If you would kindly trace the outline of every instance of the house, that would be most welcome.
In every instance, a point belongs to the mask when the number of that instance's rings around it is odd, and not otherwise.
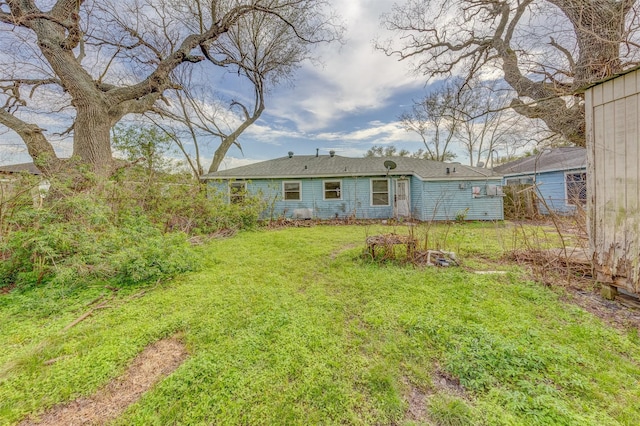
[[[245,193],[260,194],[271,206],[264,215],[268,217],[309,218],[327,219],[338,218],[359,218],[368,219],[411,218],[423,221],[463,219],[472,220],[503,220],[501,177],[490,170],[466,166],[456,163],[445,163],[416,158],[394,157],[349,158],[336,155],[332,150],[329,155],[305,155],[297,156],[290,152],[288,156],[208,174],[202,177],[209,185],[226,195],[231,203],[240,201]]]
[[[23,163],[8,165],[0,165],[0,202],[4,201],[7,197],[11,197],[14,195],[15,187],[18,175],[25,173],[36,176],[42,176],[42,172],[37,168],[33,162],[28,163]],[[42,201],[45,195],[48,191],[50,187],[50,182],[46,179],[43,176],[37,186],[33,187],[30,191],[33,199],[34,206],[39,208],[42,204]]]
[[[589,168],[588,179],[588,228],[592,258],[598,281],[603,283],[603,293],[608,297],[613,297],[618,288],[640,295],[640,86],[640,68],[635,68],[606,80],[597,83],[585,90],[586,143]]]
[[[555,213],[564,215],[573,214],[586,208],[587,196],[587,158],[586,149],[581,147],[562,147],[560,148],[542,150],[539,154],[529,156],[495,167],[494,171],[503,175],[503,184],[507,186],[518,185],[532,185],[536,192],[537,198],[537,211],[543,214]]]
[[[24,173],[25,172],[34,175],[42,175],[42,172],[37,168],[33,162],[25,163],[7,165],[0,165],[0,175],[7,177],[20,173]]]

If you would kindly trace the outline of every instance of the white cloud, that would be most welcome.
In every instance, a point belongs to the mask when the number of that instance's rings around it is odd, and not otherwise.
[[[390,144],[398,142],[407,142],[420,141],[415,135],[407,131],[401,126],[399,122],[393,122],[385,123],[378,121],[373,121],[368,123],[368,127],[347,132],[330,132],[320,133],[315,136],[316,139],[331,141],[356,142],[363,142],[381,144]]]
[[[409,74],[407,64],[388,57],[373,48],[373,40],[382,30],[379,25],[379,15],[390,8],[389,2],[382,0],[353,0],[344,5],[344,1],[334,0],[334,5],[341,13],[347,25],[346,44],[340,48],[336,44],[322,46],[317,52],[324,64],[323,68],[308,63],[300,72],[293,89],[279,90],[276,98],[271,101],[270,113],[294,121],[301,131],[318,131],[326,128],[335,120],[345,115],[384,107],[397,90],[422,87],[423,82]]]
[[[225,170],[246,165],[251,164],[258,162],[263,160],[247,158],[243,158],[231,157],[227,156],[223,161],[220,166],[219,170]]]

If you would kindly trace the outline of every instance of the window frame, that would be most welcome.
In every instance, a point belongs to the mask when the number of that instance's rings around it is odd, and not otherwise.
[[[370,206],[375,207],[388,207],[392,204],[390,202],[391,196],[391,191],[390,180],[387,178],[370,178]],[[386,182],[387,186],[387,190],[384,192],[374,192],[374,181],[382,181]],[[386,194],[387,195],[386,204],[374,204],[375,194]]]
[[[296,180],[288,180],[282,182],[282,191],[283,201],[302,201],[302,181]],[[297,191],[287,191],[286,189],[286,185],[288,184],[295,184],[299,185]],[[287,193],[295,193],[297,192],[298,194],[298,198],[287,198]]]
[[[582,207],[586,206],[587,202],[587,175],[586,171],[574,171],[572,172],[565,172],[564,175],[565,199],[565,204],[568,206]],[[579,190],[577,198],[572,198],[570,192],[569,183],[571,183],[575,185],[579,183],[583,185]],[[575,176],[580,174],[581,180],[573,180],[569,182],[567,178],[571,175]],[[585,196],[581,199],[580,194],[584,192]],[[573,202],[577,200],[579,204]]]
[[[247,181],[229,181],[228,185],[228,189],[229,203],[232,204],[239,204],[243,202],[246,197],[247,193]],[[242,189],[238,191],[237,189],[234,193],[232,188],[240,186],[238,185],[242,185]]]
[[[331,180],[323,180],[323,200],[326,201],[337,201],[342,200],[342,195],[343,191],[342,186],[342,180],[340,179],[333,179]],[[327,190],[326,185],[329,183],[338,183],[339,185],[337,189],[335,190],[330,190],[330,192],[337,192],[338,197],[336,198],[327,198]]]
[[[505,186],[531,185],[533,185],[535,182],[534,176],[528,175],[524,176],[514,177],[509,177],[505,178]]]

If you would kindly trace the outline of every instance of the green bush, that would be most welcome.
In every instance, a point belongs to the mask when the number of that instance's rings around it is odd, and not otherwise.
[[[28,286],[46,283],[63,286],[96,280],[112,282],[117,285],[145,283],[158,280],[197,268],[199,257],[188,241],[188,235],[210,234],[223,229],[243,229],[256,227],[262,206],[260,199],[248,197],[244,203],[230,205],[221,197],[215,194],[207,194],[204,187],[197,183],[171,176],[151,182],[140,180],[136,170],[122,174],[111,180],[94,182],[89,188],[84,187],[78,192],[76,183],[54,181],[50,192],[40,209],[27,202],[17,204],[10,217],[4,219],[0,249],[4,260],[0,265],[0,287],[9,285]]]
[[[198,259],[197,255],[187,241],[184,234],[170,234],[166,236],[160,235],[148,236],[143,245],[125,247],[108,259],[109,265],[113,270],[115,281],[119,284],[133,284],[158,280],[168,276],[173,276],[177,274],[194,270],[198,267]]]
[[[61,285],[71,285],[79,280],[94,279],[113,281],[119,284],[133,284],[151,281],[195,269],[197,265],[197,255],[187,241],[186,235],[182,233],[172,233],[164,234],[143,215],[131,216],[117,224],[104,219],[101,215],[92,214],[103,211],[104,205],[87,212],[83,220],[65,220],[65,208],[38,212],[30,216],[33,221],[31,227],[22,227],[11,234],[4,244],[4,252],[11,254],[0,269],[0,278],[3,284],[31,285],[49,282]],[[62,206],[68,205],[66,199]]]

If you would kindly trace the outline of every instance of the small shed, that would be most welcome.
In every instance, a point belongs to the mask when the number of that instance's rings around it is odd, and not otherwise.
[[[640,295],[639,275],[640,269],[640,188],[640,67],[597,83],[585,90],[586,137],[588,164],[588,227],[592,258],[598,281],[602,283],[609,296],[613,296],[618,288]]]

